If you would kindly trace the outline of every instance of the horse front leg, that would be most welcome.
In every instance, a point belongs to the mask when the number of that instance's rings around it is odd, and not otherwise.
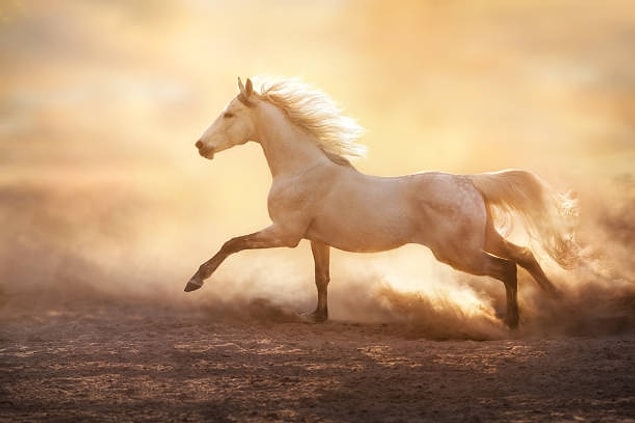
[[[315,281],[317,289],[317,306],[314,312],[308,316],[313,322],[322,322],[328,320],[328,313],[327,292],[328,284],[330,280],[329,270],[330,264],[330,246],[321,242],[315,241],[311,241],[311,247],[315,264]]]
[[[209,278],[226,258],[233,254],[243,250],[282,247],[296,247],[302,237],[294,236],[282,230],[277,225],[272,225],[264,230],[248,235],[233,238],[226,242],[218,252],[210,259],[201,265],[198,270],[186,285],[184,291],[188,292],[196,290],[202,287],[205,279]]]

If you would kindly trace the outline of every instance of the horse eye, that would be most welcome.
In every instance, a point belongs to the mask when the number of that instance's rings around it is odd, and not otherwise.
[[[230,118],[234,117],[234,114],[230,112],[225,112],[223,116],[225,118]]]

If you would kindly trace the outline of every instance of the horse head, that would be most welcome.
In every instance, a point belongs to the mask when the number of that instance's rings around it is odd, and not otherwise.
[[[234,146],[243,144],[253,138],[255,129],[253,118],[253,110],[257,96],[254,92],[251,79],[248,79],[244,86],[240,78],[238,78],[238,85],[240,92],[226,107],[223,111],[195,144],[198,149],[200,155],[208,159],[213,159],[215,153],[228,149]]]

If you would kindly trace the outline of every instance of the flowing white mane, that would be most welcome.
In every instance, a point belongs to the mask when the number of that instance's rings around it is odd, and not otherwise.
[[[341,110],[332,99],[322,92],[309,86],[298,79],[290,79],[277,77],[257,76],[252,79],[255,86],[255,91],[260,97],[281,109],[289,118],[291,122],[304,129],[314,136],[320,148],[332,159],[342,159],[346,163],[348,158],[364,157],[366,153],[366,147],[356,142],[365,131],[354,119],[343,115]]]

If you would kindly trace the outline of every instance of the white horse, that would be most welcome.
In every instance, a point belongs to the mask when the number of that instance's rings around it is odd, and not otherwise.
[[[302,238],[310,241],[315,264],[315,280],[317,287],[317,307],[310,316],[315,322],[328,319],[327,293],[330,247],[352,252],[375,252],[393,249],[410,242],[428,246],[438,260],[464,272],[492,277],[503,282],[506,290],[507,310],[505,321],[511,329],[519,324],[517,296],[517,264],[526,269],[544,291],[554,294],[559,292],[546,276],[530,250],[509,242],[495,228],[493,210],[513,211],[525,219],[527,231],[539,241],[552,258],[565,268],[576,260],[576,249],[569,221],[575,206],[574,201],[555,193],[533,173],[518,170],[472,175],[457,175],[429,172],[399,177],[380,177],[363,174],[356,170],[345,157],[363,156],[364,147],[356,143],[363,130],[354,121],[343,115],[333,101],[321,92],[310,88],[297,80],[264,78],[238,82],[240,92],[195,144],[201,156],[212,159],[216,153],[250,141],[258,142],[262,148],[272,175],[272,184],[268,199],[268,209],[272,224],[259,232],[230,239],[209,261],[203,263],[185,287],[188,292],[201,288],[204,282],[228,256],[241,250],[280,247],[296,247]]]

